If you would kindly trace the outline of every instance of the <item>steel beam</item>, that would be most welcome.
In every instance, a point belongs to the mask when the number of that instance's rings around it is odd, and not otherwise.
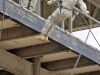
[[[29,62],[14,55],[4,50],[0,50],[0,66],[2,67],[9,72],[14,73],[12,74],[23,75],[33,75],[32,63]]]
[[[67,47],[72,49],[77,52],[94,61],[99,64],[100,64],[100,51],[95,48],[92,47],[88,45],[84,44],[85,43],[81,41],[76,38],[69,33],[56,26],[56,27],[52,33],[49,37],[57,42],[58,42],[63,45]],[[44,19],[41,17],[29,11],[28,10],[23,8],[19,5],[15,3],[8,0],[1,0],[0,1],[0,11],[3,11],[3,5],[4,1],[5,1],[5,9],[4,7],[5,11],[4,9],[5,13],[6,13],[11,17],[15,19],[29,27],[38,31],[39,32],[41,32],[42,29],[45,24],[45,19]],[[86,15],[88,17],[95,21],[96,23],[100,24],[100,22],[91,17]]]
[[[35,31],[31,29],[25,27],[19,26],[20,27],[15,27],[7,28],[2,30],[2,36],[1,40],[7,40],[20,37],[31,35],[38,33],[38,32]],[[73,31],[84,30],[82,29],[87,29],[87,27],[85,26],[80,26],[82,27],[77,27],[73,28]],[[94,27],[98,27],[100,25],[96,24],[94,24],[92,25],[93,29]],[[8,24],[9,26],[9,22],[7,22]],[[67,31],[69,31],[68,29]],[[5,22],[5,21],[4,20],[4,22]]]
[[[46,69],[50,70],[51,71],[61,70],[65,69],[69,69],[73,68],[77,59],[77,57],[74,58],[66,59],[56,61],[43,63],[42,65],[44,65]],[[81,67],[91,65],[95,63],[89,60],[84,57],[82,57],[79,62],[77,66],[77,67]],[[58,65],[59,65],[59,66],[58,67]]]
[[[18,56],[22,58],[29,58],[38,56],[42,56],[46,54],[57,53],[55,52],[60,52],[64,51],[69,50],[69,49],[65,47],[52,42],[48,43],[42,44],[41,45],[37,45],[33,46],[20,49],[16,50],[13,50],[9,51],[11,52]]]

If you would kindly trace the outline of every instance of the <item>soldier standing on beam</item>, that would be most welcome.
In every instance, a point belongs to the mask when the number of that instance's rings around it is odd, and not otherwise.
[[[42,32],[41,37],[38,38],[41,40],[48,40],[48,37],[51,33],[57,24],[58,22],[63,21],[69,17],[70,17],[70,16],[72,12],[72,10],[77,3],[84,14],[89,14],[89,10],[88,12],[86,4],[82,1],[84,0],[50,0],[46,2],[48,3],[46,4],[50,5],[54,3],[60,3],[58,2],[62,1],[61,4],[62,2],[61,7],[61,9],[57,8],[52,14],[53,15],[50,15],[46,21],[46,23],[43,29],[42,28]]]

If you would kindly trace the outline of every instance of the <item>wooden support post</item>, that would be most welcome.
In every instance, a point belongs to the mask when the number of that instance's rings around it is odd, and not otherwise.
[[[98,11],[98,7],[97,6],[92,17],[95,18],[96,16]]]
[[[34,59],[34,63],[33,67],[34,65],[33,70],[33,75],[40,75],[40,58],[42,57],[35,57]]]

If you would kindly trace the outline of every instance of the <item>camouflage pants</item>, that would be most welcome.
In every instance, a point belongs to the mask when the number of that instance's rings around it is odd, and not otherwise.
[[[50,15],[46,21],[46,23],[43,29],[42,28],[42,33],[48,35],[49,36],[57,24],[57,23],[66,19],[70,16],[72,11],[70,10],[69,10],[62,8],[60,13],[60,9],[58,8],[51,14],[53,15]]]
[[[29,10],[33,10],[37,8],[36,7],[37,0],[31,0],[30,3]],[[21,0],[21,5],[26,8],[27,8],[28,4],[29,4],[29,0]]]

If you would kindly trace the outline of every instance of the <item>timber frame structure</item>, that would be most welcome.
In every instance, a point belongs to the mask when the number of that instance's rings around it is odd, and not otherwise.
[[[61,27],[56,26],[56,27],[51,34],[48,41],[42,41],[37,38],[37,37],[41,37],[40,34],[42,29],[45,24],[46,19],[43,18],[43,10],[40,11],[41,7],[40,9],[41,2],[44,0],[38,0],[37,13],[38,14],[35,14],[31,12],[27,9],[23,8],[21,5],[16,3],[16,2],[8,0],[0,0],[0,21],[2,33],[1,32],[0,49],[0,75],[70,75],[71,72],[77,59],[79,54],[82,54],[82,56],[75,70],[74,75],[99,75],[100,73],[100,65],[99,67],[100,61],[100,51],[97,49],[89,45],[84,43],[84,42],[77,38],[72,35],[72,31],[82,30],[83,29],[87,29],[87,27],[85,26],[78,26],[72,27],[72,23],[78,14],[80,13],[86,17],[94,21],[93,26],[92,28],[100,26],[100,21],[97,19],[96,19],[100,6],[100,1],[98,0],[86,0],[86,1],[88,4],[88,9],[91,11],[91,5],[94,5],[95,11],[91,13],[91,16],[87,15],[84,15],[79,9],[75,8],[73,9],[77,11],[76,15],[72,15],[69,19],[69,29],[65,29],[64,24],[64,22],[62,22]],[[41,12],[42,11],[42,15],[41,17]],[[2,16],[3,14],[3,18]]]

